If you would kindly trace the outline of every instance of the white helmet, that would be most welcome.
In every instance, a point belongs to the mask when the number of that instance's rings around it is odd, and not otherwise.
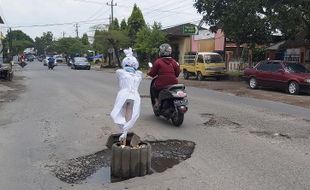
[[[126,55],[126,56],[122,61],[122,68],[123,68],[127,66],[132,67],[136,69],[138,69],[139,65],[139,63],[137,59],[133,56],[132,48],[127,48],[129,49],[125,49],[124,52]]]

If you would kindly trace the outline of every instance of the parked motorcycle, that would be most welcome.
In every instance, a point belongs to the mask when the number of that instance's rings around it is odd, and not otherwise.
[[[152,81],[150,87],[150,89],[151,101],[154,114],[158,117],[161,116],[165,117],[168,120],[172,119],[171,120],[174,126],[180,126],[183,122],[184,118],[184,114],[186,113],[188,109],[187,105],[188,105],[187,95],[185,89],[185,85],[183,84],[179,84],[167,86],[167,87],[159,92],[159,100],[160,104],[158,108],[154,107],[155,102],[155,98],[153,93],[152,92],[152,88],[154,83],[156,79],[156,76]],[[152,67],[152,63],[149,63],[149,66]]]

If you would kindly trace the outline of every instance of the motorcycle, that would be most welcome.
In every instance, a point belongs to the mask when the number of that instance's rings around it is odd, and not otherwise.
[[[27,64],[27,62],[26,64],[25,59],[21,59],[19,63],[19,64],[23,69]]]
[[[153,93],[152,92],[152,88],[154,83],[156,79],[156,77],[154,77],[151,82],[150,89],[151,100],[153,111],[156,117],[162,116],[169,120],[171,119],[173,125],[176,126],[180,126],[183,122],[184,118],[184,114],[188,111],[188,106],[187,108],[188,103],[187,96],[185,89],[185,85],[183,84],[177,84],[168,86],[164,89],[162,89],[159,93],[158,99],[160,104],[159,107],[155,107],[155,97]],[[153,67],[151,63],[149,63],[149,67]]]
[[[48,62],[48,69],[54,70],[53,69],[55,66],[54,62]]]

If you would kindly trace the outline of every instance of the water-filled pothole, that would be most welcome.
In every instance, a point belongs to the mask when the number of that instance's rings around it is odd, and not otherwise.
[[[52,167],[52,171],[55,175],[59,179],[64,182],[72,184],[87,183],[99,183],[103,184],[117,182],[122,181],[122,179],[111,179],[110,167],[112,152],[110,149],[106,149],[93,154],[89,155],[68,160],[64,161],[59,161],[55,163]],[[191,157],[195,147],[195,143],[190,141],[178,140],[168,140],[166,141],[149,141],[152,149],[152,156],[151,167],[154,172],[163,172],[168,169]]]

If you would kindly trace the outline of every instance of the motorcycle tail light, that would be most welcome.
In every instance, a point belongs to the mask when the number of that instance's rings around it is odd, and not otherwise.
[[[176,94],[178,95],[176,96],[183,98],[187,96],[187,94],[186,93],[182,91],[178,91]]]
[[[186,106],[181,106],[180,105],[179,110],[181,113],[186,113],[188,109]]]

